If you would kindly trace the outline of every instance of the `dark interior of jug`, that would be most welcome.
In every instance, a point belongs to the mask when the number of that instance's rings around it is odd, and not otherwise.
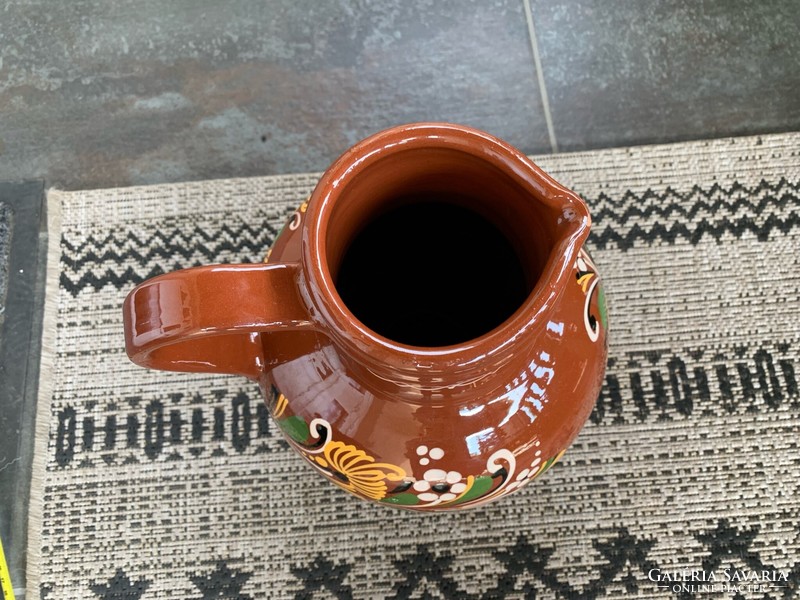
[[[431,149],[396,153],[386,157],[348,182],[338,199],[327,230],[327,263],[339,296],[353,315],[371,330],[391,340],[412,346],[439,347],[464,343],[498,328],[526,302],[535,288],[553,245],[552,213],[496,165],[481,158],[453,149]]]

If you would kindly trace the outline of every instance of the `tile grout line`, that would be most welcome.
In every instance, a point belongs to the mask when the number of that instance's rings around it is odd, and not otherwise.
[[[536,70],[537,79],[540,91],[544,114],[552,153],[558,153],[558,146],[551,115],[547,91],[544,79],[540,57],[538,43],[536,36],[530,0],[523,0],[530,43]]]

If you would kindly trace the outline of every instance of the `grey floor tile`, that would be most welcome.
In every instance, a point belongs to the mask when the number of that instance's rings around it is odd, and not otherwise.
[[[0,242],[8,248],[6,269],[7,286],[0,329],[0,534],[6,554],[12,582],[16,588],[24,585],[24,576],[28,501],[30,480],[42,320],[46,244],[43,182],[0,183],[0,206],[4,207],[5,217],[12,226],[0,232]]]
[[[793,130],[800,128],[800,41],[800,4],[795,0],[760,2],[749,0],[666,0],[662,1],[596,0],[583,2],[532,0],[532,8],[556,137],[561,150],[579,149]]]
[[[0,330],[1,332],[5,311],[5,302],[7,289],[11,239],[13,230],[12,211],[10,207],[7,203],[0,203]],[[0,338],[0,343],[2,343],[2,338]]]
[[[549,148],[521,2],[517,0],[372,2],[295,0],[219,2],[204,0],[91,2],[80,0],[66,3],[7,3],[0,27],[0,178],[45,177],[48,183],[70,189],[323,169],[352,143],[389,125],[421,120],[452,120],[488,130],[531,153]]]

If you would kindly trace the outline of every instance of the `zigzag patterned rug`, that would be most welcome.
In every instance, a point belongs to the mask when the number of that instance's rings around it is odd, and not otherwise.
[[[611,325],[611,357],[606,383],[589,423],[563,460],[538,482],[491,506],[456,514],[412,514],[360,502],[324,482],[289,451],[267,414],[256,388],[241,379],[145,371],[132,365],[124,355],[120,303],[133,285],[160,272],[202,263],[259,261],[284,221],[314,186],[316,174],[49,194],[54,243],[45,359],[30,532],[29,593],[49,599],[394,598],[559,598],[652,597],[795,598],[800,592],[800,389],[800,134],[781,135],[537,157],[533,159],[587,199],[595,218],[590,247],[605,279]]]

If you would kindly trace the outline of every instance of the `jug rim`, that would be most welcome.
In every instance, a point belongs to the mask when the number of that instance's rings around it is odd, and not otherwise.
[[[418,380],[420,373],[431,378],[460,371],[473,371],[476,377],[509,361],[516,348],[535,331],[546,325],[546,313],[563,291],[572,264],[589,233],[591,218],[581,197],[560,184],[513,146],[488,133],[466,126],[449,123],[423,122],[393,127],[370,136],[346,151],[323,175],[308,202],[306,226],[303,231],[301,292],[312,307],[312,317],[320,328],[332,338],[337,346],[381,377]],[[363,324],[347,307],[338,293],[328,264],[326,234],[332,212],[350,180],[391,153],[432,147],[452,149],[467,153],[499,168],[538,201],[558,215],[559,239],[552,247],[542,272],[528,297],[516,311],[500,325],[478,337],[454,345],[430,347],[409,345],[386,338]]]

